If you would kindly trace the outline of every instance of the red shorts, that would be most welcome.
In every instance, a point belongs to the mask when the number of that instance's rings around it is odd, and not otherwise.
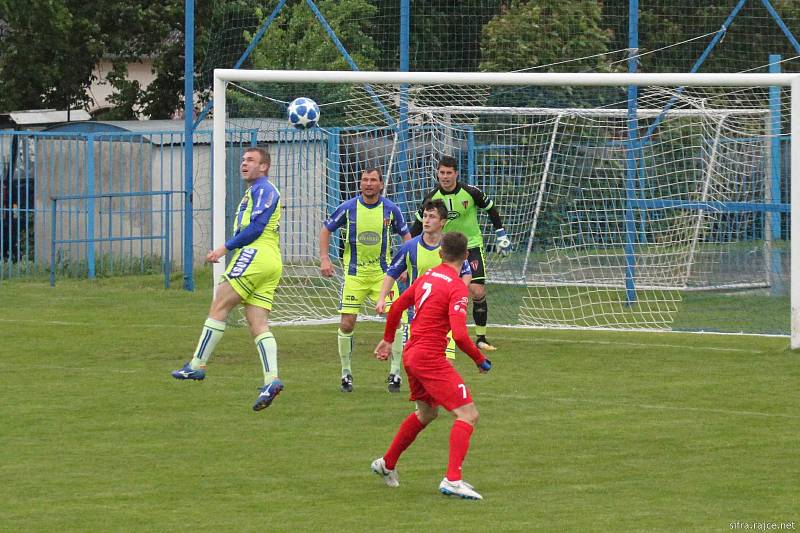
[[[413,401],[422,401],[434,407],[441,406],[450,411],[467,404],[473,401],[469,390],[461,377],[455,369],[445,358],[442,353],[442,364],[434,367],[420,367],[412,364],[405,366],[410,392],[409,399]]]

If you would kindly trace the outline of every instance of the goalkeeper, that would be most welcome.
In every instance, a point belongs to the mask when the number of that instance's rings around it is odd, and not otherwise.
[[[459,182],[456,158],[445,156],[438,161],[437,172],[438,186],[427,194],[422,203],[438,199],[443,201],[448,210],[448,222],[444,229],[445,233],[459,231],[468,237],[468,259],[472,272],[472,279],[468,289],[473,303],[473,318],[476,325],[476,344],[481,350],[492,351],[497,349],[486,339],[486,327],[488,319],[488,307],[485,288],[486,276],[483,239],[478,221],[478,209],[486,212],[495,230],[496,238],[495,245],[498,252],[506,256],[511,250],[511,242],[503,226],[501,217],[493,201],[479,188]],[[411,230],[412,236],[418,236],[422,231],[423,211],[422,206],[416,214],[416,219]]]
[[[234,236],[216,249],[208,252],[205,260],[216,263],[230,251],[235,251],[216,291],[193,357],[182,368],[172,372],[173,378],[181,380],[201,380],[205,378],[207,361],[224,334],[228,313],[240,303],[244,304],[245,314],[263,369],[264,384],[252,408],[259,411],[269,406],[285,387],[278,376],[276,340],[269,329],[268,319],[275,291],[281,277],[282,265],[278,230],[281,213],[280,193],[269,180],[270,156],[266,150],[259,148],[248,148],[243,154],[240,169],[241,174],[248,187],[239,205],[234,221]]]

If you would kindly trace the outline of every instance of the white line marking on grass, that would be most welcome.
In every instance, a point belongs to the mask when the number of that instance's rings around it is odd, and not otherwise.
[[[621,341],[593,340],[585,340],[554,337],[537,337],[533,338],[509,336],[503,335],[503,339],[514,341],[593,345],[626,346],[640,348],[661,348],[680,349],[692,351],[704,351],[742,353],[757,355],[767,353],[763,350],[726,347],[718,347],[656,343],[637,343]],[[96,327],[97,324],[88,322],[76,322],[33,319],[12,319],[0,318],[0,323],[13,323],[60,326],[91,327]],[[142,324],[128,323],[114,325],[120,328],[153,328],[157,329],[164,328],[173,329],[182,328],[201,329],[201,324],[186,325],[169,323],[146,323]],[[303,331],[319,333],[330,333],[336,329],[287,324],[276,326],[272,323],[271,326],[278,328],[286,327],[302,329]]]
[[[516,394],[494,394],[482,392],[481,397],[495,397],[503,399],[522,400],[540,400],[567,403],[587,403],[591,404],[613,406],[646,410],[663,410],[720,414],[742,416],[754,416],[774,418],[800,419],[800,416],[785,414],[720,409],[648,404],[638,404],[623,402],[596,400],[588,399],[522,395]]]
[[[538,337],[534,339],[505,336],[501,338],[510,340],[528,342],[532,341],[536,342],[540,341],[544,342],[555,343],[559,342],[577,344],[591,344],[620,346],[643,347],[676,348],[685,350],[706,351],[737,352],[755,354],[761,354],[766,352],[761,350],[723,347],[708,347],[693,345],[682,345],[655,343],[636,343],[620,341],[582,340],[560,338]]]
[[[684,345],[653,343],[638,343],[618,341],[583,340],[552,337],[544,337],[526,338],[503,335],[501,339],[524,342],[541,342],[554,343],[577,344],[622,346],[626,346],[642,348],[650,348],[654,347],[663,348],[672,348],[699,351],[707,351],[730,352],[756,354],[767,353],[763,350],[721,347],[706,347],[694,345]],[[329,328],[325,329],[324,328],[297,326],[303,328],[303,331],[314,332],[330,332],[335,330]]]

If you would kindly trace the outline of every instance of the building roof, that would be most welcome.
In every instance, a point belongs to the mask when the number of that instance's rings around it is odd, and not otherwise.
[[[17,126],[29,127],[34,126],[42,126],[61,123],[66,123],[68,119],[71,122],[89,121],[91,117],[89,113],[82,109],[70,110],[69,112],[65,110],[46,109],[30,110],[14,111],[7,113],[1,113]]]
[[[123,136],[132,133],[156,145],[182,144],[184,128],[184,120],[132,120],[128,121],[95,121],[76,123],[60,124],[47,129],[48,132],[66,132],[119,134]],[[241,118],[227,120],[229,134],[241,135],[242,142],[250,142],[252,131],[256,136],[256,142],[272,142],[292,140],[290,133],[299,131],[288,125],[286,120],[271,118]],[[195,133],[195,144],[210,144],[213,126],[213,119],[204,119],[198,126]],[[303,140],[323,140],[325,133],[317,128],[304,133]]]

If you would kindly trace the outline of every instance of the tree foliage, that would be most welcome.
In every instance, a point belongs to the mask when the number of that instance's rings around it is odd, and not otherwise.
[[[607,71],[606,60],[601,54],[607,53],[612,32],[601,27],[601,10],[597,0],[576,0],[572,1],[556,0],[512,0],[501,7],[501,12],[483,27],[481,71],[503,72],[555,64],[577,58],[585,58],[558,67],[560,71],[581,71],[586,70]]]
[[[114,90],[112,117],[166,117],[182,105],[183,83],[184,0],[101,2],[97,0],[0,0],[0,111],[47,107],[87,107],[93,69],[101,58],[114,58],[108,82]],[[624,51],[627,47],[627,0],[428,0],[411,2],[410,70],[475,71],[505,71],[547,66],[555,72],[625,70]],[[732,10],[732,2],[698,2],[694,0],[671,0],[667,2],[640,2],[640,49],[649,53],[641,58],[642,71],[687,72]],[[317,5],[361,70],[398,70],[400,3],[396,0],[316,0]],[[254,37],[255,31],[275,6],[277,0],[215,0],[195,3],[195,60],[199,73],[198,90],[207,90],[213,67],[231,67]],[[290,0],[244,66],[250,68],[313,69],[350,69],[304,0]],[[748,1],[700,70],[736,72],[766,64],[768,53],[782,53],[785,58],[797,55],[761,1]],[[145,55],[152,59],[156,80],[145,89],[126,77],[126,64]],[[796,34],[800,28],[800,3],[796,0],[771,0],[771,4]],[[791,63],[783,68],[797,70]],[[615,56],[603,55],[615,49]]]

